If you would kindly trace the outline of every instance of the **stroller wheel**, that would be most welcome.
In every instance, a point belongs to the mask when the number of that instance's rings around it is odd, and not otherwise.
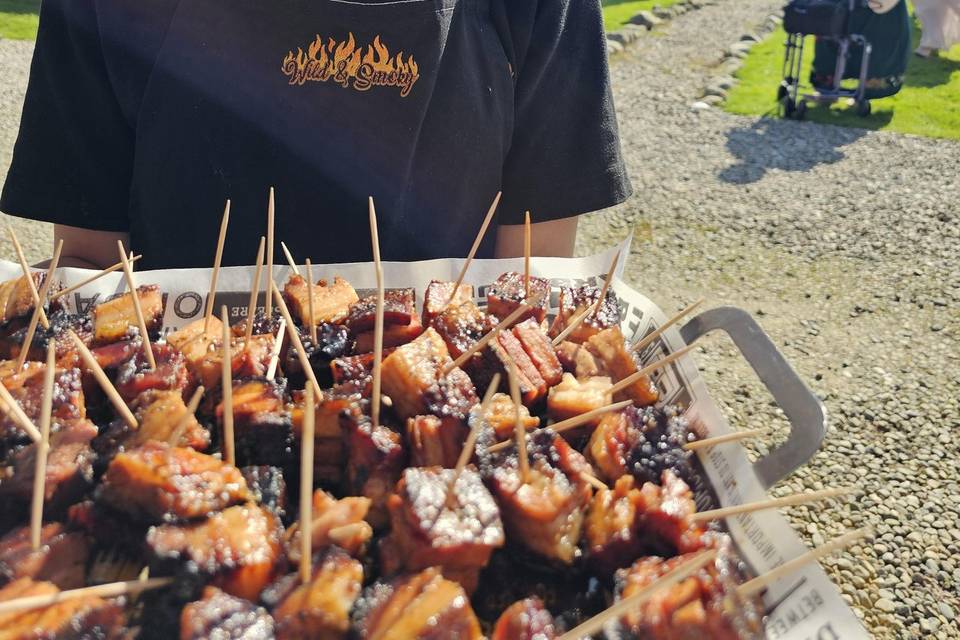
[[[856,105],[856,112],[858,116],[863,117],[868,117],[871,113],[871,104],[869,100],[861,100]]]
[[[789,97],[785,97],[782,101],[783,109],[783,116],[788,119],[793,118],[796,110],[796,102]]]
[[[801,100],[797,102],[795,109],[794,118],[799,121],[804,120],[806,115],[808,106],[806,100]]]

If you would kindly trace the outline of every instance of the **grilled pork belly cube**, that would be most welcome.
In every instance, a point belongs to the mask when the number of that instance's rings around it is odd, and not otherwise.
[[[47,315],[50,327],[46,330],[38,323],[26,359],[45,362],[48,344],[54,345],[58,368],[70,369],[79,365],[79,357],[75,352],[76,348],[67,331],[72,329],[85,345],[89,346],[93,338],[93,319],[87,314],[70,314],[61,309]],[[4,357],[15,358],[19,355],[27,336],[28,327],[26,325],[0,339],[0,354]]]
[[[570,342],[569,340],[565,340],[555,348],[555,353],[564,371],[572,374],[579,379],[601,376],[604,370],[601,364],[597,360],[593,352],[588,349],[586,344]]]
[[[449,468],[455,467],[469,431],[465,424],[458,419],[448,417],[443,419],[431,415],[414,417],[407,420],[406,438],[407,446],[410,452],[410,465],[420,467],[437,466]]]
[[[691,489],[670,470],[665,470],[659,486],[647,482],[641,490],[645,498],[644,510],[639,525],[649,539],[670,545],[670,555],[694,552],[703,548],[706,529],[692,520],[696,507]]]
[[[276,516],[282,520],[286,517],[288,506],[287,486],[281,468],[269,466],[248,466],[240,469],[246,483],[255,501],[259,504],[271,510]]]
[[[180,391],[148,390],[136,398],[132,405],[139,427],[135,430],[130,430],[128,435],[122,440],[122,448],[127,449],[136,448],[151,440],[165,443],[172,446],[192,448],[199,451],[205,451],[210,446],[210,434],[197,420],[194,416],[188,416],[188,410]],[[183,426],[177,429],[180,422],[185,420]]]
[[[44,488],[44,512],[49,518],[61,515],[67,507],[81,499],[93,483],[95,454],[90,443],[97,434],[97,427],[86,419],[64,422],[50,437]],[[0,469],[0,497],[27,506],[32,496],[36,460],[37,444],[33,443],[13,453]]]
[[[365,404],[362,394],[366,385],[348,383],[334,386],[320,398],[315,410],[314,455],[314,480],[330,484],[338,484],[342,481],[345,464],[345,447],[344,434],[341,425],[341,413],[345,411],[356,411]],[[293,402],[289,407],[294,437],[298,447],[302,437],[304,402],[302,390],[293,393]]]
[[[203,578],[212,577],[211,584],[234,596],[256,601],[265,587],[283,570],[284,562],[281,540],[282,526],[278,518],[267,508],[250,504],[231,507],[202,521],[182,525],[168,524],[151,527],[146,536],[147,544],[162,569],[169,565],[179,566],[182,572],[191,573]]]
[[[524,274],[515,272],[505,272],[487,289],[487,312],[500,319],[505,318],[522,304],[527,297],[525,279]],[[550,284],[548,279],[530,276],[529,280],[530,297],[537,302],[530,311],[521,316],[520,321],[533,317],[537,323],[544,321],[549,303]]]
[[[494,627],[491,640],[553,640],[561,635],[553,617],[539,598],[535,597],[530,597],[515,603],[503,611]]]
[[[246,380],[235,380],[233,384],[233,404],[235,448],[237,460],[241,466],[254,465],[266,465],[283,467],[290,462],[293,452],[293,429],[290,415],[284,402],[285,390],[283,382],[258,378]],[[216,406],[215,415],[222,434],[223,414],[224,410],[222,402]]]
[[[166,342],[184,356],[187,366],[195,378],[208,390],[216,388],[220,381],[222,362],[222,321],[215,316],[210,318],[206,333],[203,332],[206,321],[203,317],[166,336]]]
[[[368,380],[372,374],[373,358],[373,353],[365,353],[356,355],[337,358],[332,361],[330,365],[330,369],[334,384],[340,384]],[[384,357],[389,355],[385,349]]]
[[[370,510],[366,520],[377,530],[387,524],[386,502],[406,464],[406,455],[400,435],[384,426],[373,426],[368,416],[360,414],[357,410],[341,414],[347,453],[347,464],[344,490],[348,494],[368,497],[371,501]]]
[[[609,376],[615,384],[638,371],[637,363],[633,355],[628,351],[625,338],[618,326],[605,329],[590,337],[585,344],[594,355],[605,375]],[[649,376],[644,376],[641,380],[637,381],[618,393],[615,398],[616,401],[631,399],[640,406],[654,405],[659,398],[659,393]]]
[[[408,343],[419,335],[423,329],[415,306],[416,296],[413,288],[386,290],[384,296],[384,331],[383,346],[392,347]],[[352,305],[346,322],[351,334],[356,337],[356,351],[361,353],[374,350],[374,331],[376,312],[376,294],[364,298]]]
[[[313,301],[313,325],[319,325],[323,323],[341,323],[347,319],[352,306],[359,301],[357,293],[349,282],[337,276],[332,283],[322,279],[312,287]],[[290,307],[291,313],[306,327],[309,323],[308,282],[302,277],[293,273],[284,286],[284,296]]]
[[[483,636],[479,622],[470,605],[468,597],[461,586],[455,582],[444,579],[438,569],[431,568],[415,575],[398,578],[391,582],[379,581],[365,589],[352,612],[354,636],[361,640],[388,640],[402,638],[406,640],[441,640],[445,638],[456,638],[460,640],[480,640]]]
[[[330,364],[336,359],[348,356],[353,350],[354,342],[345,326],[328,323],[323,323],[316,326],[317,340],[315,344],[307,327],[297,327],[302,345],[320,386],[325,388],[331,386],[334,381]],[[306,378],[296,349],[290,348],[286,352],[283,370],[293,388],[302,388],[306,383]]]
[[[637,442],[643,438],[640,425],[641,412],[629,406],[626,410],[608,413],[603,416],[592,434],[584,453],[597,471],[600,478],[608,482],[613,482],[624,475],[630,473],[629,460],[632,451]]]
[[[211,456],[200,453],[188,448],[177,448],[151,440],[139,448],[118,454],[110,464],[97,491],[97,500],[112,508],[129,513],[132,518],[146,523],[185,520],[201,518],[237,503],[253,499],[243,477],[237,468]]]
[[[0,539],[0,584],[26,577],[34,580],[49,581],[61,589],[72,589],[84,586],[86,564],[90,550],[90,542],[82,532],[68,531],[62,523],[52,522],[41,526],[40,548],[36,550],[32,549],[30,525],[15,529]]]
[[[497,323],[477,307],[471,298],[457,304],[451,304],[433,317],[429,326],[437,332],[446,345],[451,358],[456,359],[465,352],[494,327]],[[480,357],[475,355],[471,360]]]
[[[106,344],[120,340],[138,332],[138,322],[131,293],[127,292],[99,304],[94,309],[92,313],[94,321],[94,341],[99,344]],[[147,329],[151,333],[157,331],[162,326],[163,310],[163,296],[158,285],[145,285],[137,287],[137,293]]]
[[[424,293],[424,300],[422,314],[422,326],[430,326],[436,317],[449,307],[455,307],[473,300],[473,286],[466,284],[461,284],[453,296],[455,282],[432,280],[427,287]]]
[[[156,369],[151,369],[143,350],[138,351],[134,356],[120,365],[115,382],[115,387],[125,401],[130,402],[142,393],[150,389],[178,391],[188,400],[196,385],[195,379],[188,368],[183,354],[167,344],[151,344],[156,364]]]
[[[435,329],[429,328],[413,342],[397,348],[383,362],[381,370],[383,392],[392,398],[395,412],[402,419],[429,414],[443,418],[450,417],[463,421],[467,419],[470,408],[479,401],[470,378],[457,367],[444,376],[443,369],[452,363],[445,344]]]
[[[477,405],[471,410],[470,419],[470,425],[477,419],[483,419],[493,431],[497,440],[506,440],[515,436],[515,411],[513,402],[509,395],[502,393],[497,393],[493,396],[484,416],[480,415],[481,405]],[[539,418],[531,416],[526,406],[520,405],[520,418],[523,429],[527,431],[537,428],[540,422]]]
[[[338,500],[321,488],[313,493],[312,504],[311,548],[318,549],[334,544],[354,557],[362,556],[373,533],[372,528],[365,520],[371,504],[370,498],[350,496]],[[299,522],[288,529],[285,537],[287,545],[287,553],[291,563],[298,563],[300,559],[300,547],[301,531]]]
[[[138,335],[128,340],[124,340],[104,345],[94,346],[90,348],[91,353],[101,368],[108,373],[115,372],[126,362],[142,350],[142,341]],[[78,354],[75,354],[74,367],[85,368]],[[95,380],[91,380],[92,384],[99,389]]]
[[[537,404],[547,395],[548,386],[514,334],[508,331],[498,333],[497,340],[498,344],[495,348],[502,349],[508,359],[516,365],[519,387],[523,403],[529,406]]]
[[[113,640],[123,637],[125,630],[121,604],[117,601],[108,601],[95,596],[86,596],[63,600],[49,606],[0,614],[0,640],[17,640],[39,638],[55,638],[59,640],[85,640],[91,638]],[[0,589],[0,602],[31,596],[54,595],[60,590],[50,582],[35,582],[28,578],[21,578]]]
[[[594,308],[600,296],[601,288],[593,285],[585,285],[578,287],[566,287],[560,289],[558,314],[550,327],[549,334],[553,339],[566,328],[570,321],[589,308]],[[604,329],[619,326],[621,321],[621,310],[619,300],[612,289],[608,289],[605,299],[596,313],[592,313],[567,337],[568,341],[575,343],[583,343],[593,335]]]
[[[314,555],[311,577],[307,583],[301,583],[297,573],[286,575],[266,590],[262,600],[270,606],[277,625],[277,638],[281,640],[298,640],[306,638],[332,640],[345,638],[350,628],[350,611],[362,588],[363,570],[361,563],[337,547],[328,547]]]
[[[27,361],[21,371],[15,371],[16,365],[15,361],[2,361],[0,365],[0,384],[3,384],[35,425],[40,423],[43,389],[46,367],[45,363]],[[63,422],[84,419],[86,415],[85,398],[83,391],[80,371],[76,369],[62,370],[58,368],[54,376],[54,391],[52,405],[52,417],[55,422]],[[0,400],[0,451],[6,446],[28,442],[29,438],[8,412],[4,404]]]
[[[610,404],[612,383],[608,377],[598,377],[581,380],[576,379],[572,374],[565,373],[560,383],[549,390],[547,405],[550,415],[558,421],[573,417]],[[569,431],[564,434],[568,439],[575,439],[590,429],[589,425]],[[592,424],[597,424],[601,418],[597,418]]]
[[[246,600],[228,594],[215,587],[206,587],[203,592],[203,599],[187,604],[182,610],[180,620],[180,640],[206,640],[212,638],[219,640],[271,640],[276,637],[274,620],[266,610]]]
[[[450,484],[455,470],[437,467],[423,468],[410,467],[404,471],[394,493],[388,500],[392,532],[381,544],[381,564],[386,574],[419,571],[433,566],[439,567],[446,578],[459,582],[469,594],[476,588],[480,572],[487,564],[494,549],[504,545],[504,531],[497,505],[476,471],[468,468],[461,473],[451,494]]]
[[[563,370],[550,339],[544,331],[541,325],[531,318],[513,327],[512,332],[521,345],[534,366],[547,385],[551,387],[560,382]]]
[[[16,319],[29,318],[34,310],[34,303],[31,289],[26,276],[22,276],[0,283],[0,325],[5,325]],[[45,278],[45,273],[35,272],[30,275],[38,292]]]
[[[527,444],[530,472],[526,482],[521,478],[518,455],[515,447],[491,455],[481,448],[483,473],[500,508],[509,541],[519,544],[540,555],[570,565],[579,552],[578,547],[585,512],[593,493],[583,474],[590,474],[591,470],[586,460],[561,437],[548,429],[541,429],[527,436]]]
[[[641,526],[642,517],[648,509],[656,509],[660,504],[658,487],[649,483],[645,484],[642,490],[638,488],[632,476],[624,475],[617,480],[613,489],[599,490],[594,497],[588,513],[585,528],[586,547],[590,563],[598,575],[608,576],[617,569],[628,565],[641,555],[650,543],[646,538]]]

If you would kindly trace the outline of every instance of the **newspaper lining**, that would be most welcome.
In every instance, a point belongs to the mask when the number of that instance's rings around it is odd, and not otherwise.
[[[812,564],[771,586],[764,597],[767,610],[766,634],[770,640],[844,640],[870,637],[818,563]],[[620,280],[629,248],[629,240],[619,246],[594,256],[574,259],[532,258],[530,274],[551,279],[550,314],[556,313],[558,287],[592,283],[601,284],[618,248],[622,254],[611,287],[619,297],[623,306],[622,327],[627,339],[634,340],[666,321],[666,315],[653,302]],[[743,558],[756,574],[764,573],[808,550],[784,517],[773,510],[727,518],[726,524]],[[136,284],[158,284],[164,295],[163,332],[170,332],[203,316],[209,287],[210,268],[135,272]],[[656,381],[666,402],[675,402],[688,406],[688,415],[705,428],[707,437],[731,432],[729,424],[710,396],[693,359],[688,354],[659,374]],[[722,507],[767,498],[742,447],[738,442],[716,446],[701,457],[703,468]],[[424,289],[431,280],[455,280],[464,260],[447,259],[408,263],[383,263],[386,288],[415,287],[420,305]],[[221,269],[214,310],[226,304],[232,324],[244,319],[253,273],[253,267],[226,267]],[[123,274],[116,271],[68,296],[64,303],[74,312],[87,312],[97,303],[125,289]],[[464,282],[474,285],[477,304],[485,305],[486,287],[504,272],[523,270],[523,259],[474,260]],[[375,288],[375,273],[370,262],[312,266],[315,279],[343,277],[359,291]],[[675,326],[642,353],[647,364],[685,345]],[[66,287],[88,278],[94,272],[73,268],[59,269],[59,279]],[[0,260],[0,280],[12,279],[22,273],[18,264]],[[291,271],[288,265],[274,265],[275,281],[283,283]],[[262,284],[258,303],[262,307],[267,297]]]

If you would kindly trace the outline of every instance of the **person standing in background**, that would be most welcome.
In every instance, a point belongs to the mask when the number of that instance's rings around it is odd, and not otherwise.
[[[940,51],[946,51],[956,44],[960,42],[960,0],[914,0],[916,15],[922,25],[922,35],[920,43],[915,52],[918,56],[926,58]]]

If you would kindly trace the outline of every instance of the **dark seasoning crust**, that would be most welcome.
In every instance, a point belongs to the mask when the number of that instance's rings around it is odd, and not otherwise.
[[[109,639],[133,629],[142,638],[481,638],[553,638],[669,568],[677,557],[709,546],[720,550],[722,559],[622,622],[622,633],[658,637],[754,638],[763,633],[757,603],[737,601],[735,616],[727,606],[744,571],[722,530],[694,525],[689,516],[711,499],[696,458],[681,447],[698,436],[678,407],[661,406],[657,387],[647,378],[622,393],[636,405],[559,436],[548,424],[611,400],[603,391],[641,366],[620,335],[621,307],[613,291],[557,350],[551,343],[573,317],[598,303],[600,286],[531,279],[530,290],[541,302],[465,363],[448,371],[453,361],[521,303],[526,295],[523,274],[510,272],[488,287],[478,305],[469,286],[430,282],[418,315],[414,289],[389,290],[385,299],[382,425],[369,421],[375,298],[358,295],[342,278],[310,286],[293,275],[283,289],[307,356],[325,391],[315,411],[312,569],[306,584],[296,574],[302,528],[297,511],[306,376],[288,338],[282,343],[277,380],[265,379],[279,318],[254,317],[251,348],[242,345],[245,323],[232,327],[233,410],[237,468],[222,461],[223,405],[219,319],[205,338],[201,320],[161,339],[151,335],[157,369],[147,366],[129,292],[102,302],[88,314],[71,315],[51,304],[51,329],[37,333],[24,371],[0,362],[0,378],[34,422],[39,422],[43,345],[55,341],[57,366],[42,549],[30,550],[26,517],[36,448],[7,415],[0,426],[0,505],[15,516],[0,529],[0,599],[82,586],[104,551],[123,560],[120,567],[175,579],[171,587],[142,595],[136,608],[93,598],[79,607],[44,610],[43,628],[54,634],[63,627]],[[0,357],[16,358],[32,308],[24,281],[0,282]],[[70,329],[89,347],[141,424],[134,430],[119,418],[83,364],[65,330]],[[510,361],[517,365],[530,473],[524,477],[516,446],[491,454],[489,446],[514,437],[514,414],[505,379]],[[155,285],[136,289],[154,335],[163,318],[163,296]],[[471,427],[480,434],[476,451],[454,483],[454,466]],[[478,400],[498,372],[504,381],[484,414]],[[185,416],[185,405],[201,382],[207,389],[195,417]],[[307,295],[313,294],[318,339],[310,339]],[[26,614],[10,625],[40,623]],[[607,491],[591,487],[591,476],[607,484]]]

